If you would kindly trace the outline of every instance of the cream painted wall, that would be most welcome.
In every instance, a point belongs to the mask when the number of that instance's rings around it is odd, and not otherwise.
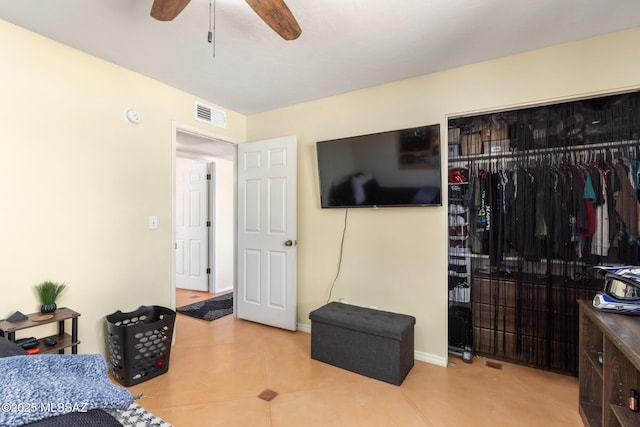
[[[298,322],[308,324],[308,312],[326,303],[337,266],[345,210],[320,210],[315,149],[316,141],[435,123],[441,123],[442,135],[446,138],[447,116],[494,110],[640,88],[640,28],[630,30],[429,75],[255,115],[248,118],[248,140],[254,140],[296,134],[299,142],[298,211]],[[340,276],[333,289],[331,299],[347,298],[349,303],[416,315],[415,347],[420,359],[444,365],[447,354],[447,208],[436,208],[353,209],[348,212],[348,223]],[[446,149],[442,163],[446,169]]]
[[[0,252],[0,318],[5,318],[17,310],[27,314],[40,308],[32,286],[44,280],[65,281],[70,286],[60,298],[59,305],[69,307],[81,313],[79,328],[81,353],[105,352],[105,316],[117,310],[130,311],[142,305],[170,305],[171,208],[172,200],[171,173],[173,154],[172,138],[174,121],[236,141],[245,141],[246,117],[227,110],[227,128],[223,130],[193,120],[195,97],[40,36],[0,20],[0,94],[1,152],[0,159],[0,234],[2,241]],[[142,113],[142,123],[133,126],[124,119],[124,110],[133,107]],[[149,215],[158,215],[158,230],[148,230],[147,225]],[[47,332],[47,326],[39,330],[27,330],[21,335],[41,335]]]
[[[216,170],[215,179],[215,220],[216,226],[215,269],[217,288],[217,292],[221,292],[233,289],[235,282],[235,210],[235,195],[234,191],[235,175],[235,167],[233,161],[224,159],[215,159],[215,166]]]

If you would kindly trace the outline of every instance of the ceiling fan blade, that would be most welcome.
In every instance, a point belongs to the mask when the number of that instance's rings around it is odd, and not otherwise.
[[[151,16],[156,19],[160,21],[171,21],[186,7],[190,0],[154,0],[151,10]]]
[[[246,2],[257,14],[260,18],[285,40],[294,40],[300,36],[301,30],[295,18],[283,0],[246,0]]]

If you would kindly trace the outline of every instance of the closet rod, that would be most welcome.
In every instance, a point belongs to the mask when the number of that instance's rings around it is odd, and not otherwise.
[[[544,148],[540,148],[517,151],[512,151],[505,153],[468,155],[452,157],[450,160],[454,161],[463,160],[486,159],[492,159],[508,157],[513,157],[528,156],[549,153],[563,153],[572,152],[590,149],[613,148],[619,148],[636,145],[640,144],[640,140],[626,140],[624,141],[577,145],[561,147]]]

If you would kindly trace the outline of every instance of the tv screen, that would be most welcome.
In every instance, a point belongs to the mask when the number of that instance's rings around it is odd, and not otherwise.
[[[405,129],[317,142],[317,155],[320,189],[321,208],[376,207],[435,206],[441,206],[440,124]]]

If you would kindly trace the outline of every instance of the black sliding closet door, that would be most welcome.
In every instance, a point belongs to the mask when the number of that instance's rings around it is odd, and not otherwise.
[[[593,266],[601,264],[640,264],[639,247],[640,174],[639,170],[640,92],[636,92],[514,111],[453,119],[449,121],[450,307],[467,306],[471,311],[470,338],[474,353],[576,376],[578,365],[578,299],[591,300],[604,283],[594,275]],[[451,238],[455,230],[453,216],[463,211],[467,232],[463,240]],[[452,263],[469,267],[463,277],[451,267]],[[470,288],[470,299],[460,301],[460,287]],[[465,187],[463,194],[452,194],[452,188]]]

